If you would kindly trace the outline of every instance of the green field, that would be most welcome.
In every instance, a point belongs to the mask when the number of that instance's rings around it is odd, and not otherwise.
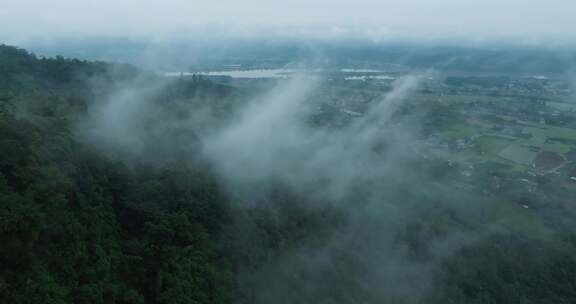
[[[477,146],[477,151],[481,152],[481,154],[497,154],[512,143],[514,141],[506,138],[494,136],[481,136],[474,142]]]
[[[565,144],[559,143],[545,143],[542,148],[543,151],[554,152],[560,154],[564,154],[569,152],[573,146]]]
[[[460,139],[465,139],[477,134],[481,133],[482,129],[474,125],[461,121],[459,121],[442,127],[440,131],[444,135],[448,138],[453,140]]]
[[[552,107],[561,111],[576,111],[576,104],[572,103],[558,102],[547,102],[546,104],[551,107]]]
[[[437,151],[438,157],[464,163],[475,160],[488,161],[493,161],[514,166],[512,170],[525,171],[531,165],[538,154],[542,151],[552,152],[564,155],[576,146],[568,141],[576,141],[576,129],[553,126],[527,121],[521,121],[511,116],[497,115],[495,121],[473,120],[456,119],[441,126],[437,129],[443,137],[450,140],[473,140],[473,144],[459,151]],[[441,96],[443,102],[449,103],[481,101],[486,102],[498,100],[500,102],[514,99],[516,98],[479,96],[453,95]],[[521,127],[523,135],[514,135],[500,134],[492,128],[496,126],[503,126],[505,125],[516,128]],[[563,111],[576,110],[576,104],[557,102],[549,102],[549,104]],[[549,140],[556,137],[557,141]]]
[[[547,127],[547,133],[548,137],[555,137],[560,138],[571,139],[576,140],[576,129],[565,128],[561,127],[555,127],[549,126],[551,127]]]
[[[476,102],[486,103],[487,102],[502,102],[517,101],[523,98],[515,97],[489,96],[483,95],[456,94],[445,94],[441,96],[428,94],[420,94],[416,96],[417,100],[428,100],[431,96],[436,99],[445,104],[469,103]]]
[[[529,132],[535,137],[555,137],[559,138],[572,139],[576,140],[576,129],[552,126],[548,126],[535,123],[527,122],[521,122],[521,124],[525,126],[525,130]]]
[[[503,158],[514,162],[519,164],[526,165],[530,165],[538,153],[529,149],[527,146],[519,144],[520,143],[516,143],[510,145],[501,151],[498,155]]]

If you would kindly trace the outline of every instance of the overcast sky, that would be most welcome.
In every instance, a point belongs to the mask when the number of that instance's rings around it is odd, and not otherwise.
[[[364,35],[370,39],[379,39],[403,35],[418,37],[436,36],[481,37],[515,37],[528,40],[557,39],[569,41],[576,41],[576,0],[261,0],[30,0],[2,0],[0,7],[0,37],[19,37],[68,35],[105,35],[162,34],[183,31],[209,31],[212,27],[238,34],[257,33],[288,33],[292,35],[341,36]]]

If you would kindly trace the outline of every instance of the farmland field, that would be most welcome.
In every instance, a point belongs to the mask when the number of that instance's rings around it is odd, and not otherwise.
[[[513,142],[512,140],[494,136],[480,136],[475,142],[478,148],[476,149],[482,153],[491,154],[497,154]]]
[[[531,164],[538,153],[538,152],[531,149],[527,146],[515,143],[517,144],[512,144],[507,147],[501,151],[498,155],[503,158],[520,164],[527,165]]]

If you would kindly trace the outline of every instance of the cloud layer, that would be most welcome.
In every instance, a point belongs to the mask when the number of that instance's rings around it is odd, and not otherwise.
[[[259,0],[237,1],[226,0],[214,1],[188,1],[180,0],[158,1],[147,0],[141,1],[130,0],[122,1],[103,0],[99,1],[80,1],[65,0],[45,1],[27,0],[21,1],[7,0],[0,9],[0,35],[14,37],[25,36],[82,35],[124,35],[139,34],[148,35],[172,33],[214,33],[214,29],[237,35],[256,34],[265,35],[270,33],[299,36],[346,36],[355,37],[359,34],[380,39],[391,37],[413,36],[419,38],[434,36],[467,38],[484,36],[493,38],[518,37],[525,39],[574,39],[576,34],[573,29],[576,25],[572,14],[576,9],[576,2],[560,0],[539,1],[535,0],[479,0],[467,1],[445,0],[432,1],[422,0],[356,0],[268,1]]]

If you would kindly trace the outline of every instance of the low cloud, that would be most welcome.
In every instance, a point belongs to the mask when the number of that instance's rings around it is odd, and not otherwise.
[[[321,80],[308,76],[301,76],[282,81],[271,90],[241,103],[223,120],[214,119],[212,109],[218,100],[210,100],[203,104],[166,96],[174,84],[161,82],[155,86],[145,79],[122,85],[104,100],[93,104],[85,121],[78,126],[78,135],[108,153],[119,155],[125,160],[138,159],[158,163],[187,158],[209,162],[229,196],[239,209],[268,208],[272,222],[283,216],[278,205],[260,203],[272,200],[279,186],[292,196],[304,214],[327,207],[344,214],[346,219],[335,232],[327,234],[321,242],[300,244],[294,248],[287,248],[277,256],[265,261],[256,269],[242,266],[239,270],[239,287],[253,291],[252,300],[257,303],[290,303],[307,301],[321,297],[344,297],[356,294],[366,294],[366,301],[398,301],[402,303],[415,303],[433,288],[435,271],[443,259],[480,236],[481,232],[463,229],[456,232],[435,232],[432,236],[419,224],[422,218],[448,214],[456,218],[465,215],[473,222],[481,205],[471,206],[455,204],[448,186],[426,177],[425,173],[412,168],[420,157],[416,151],[415,137],[419,126],[414,119],[397,115],[427,75],[409,75],[397,79],[379,99],[366,104],[362,113],[346,109],[345,102],[330,107],[349,118],[343,126],[322,125],[313,119],[325,101],[319,100],[325,88]],[[253,243],[256,251],[263,241],[261,234],[245,227],[236,227],[233,233],[238,239]],[[412,234],[407,227],[420,227]],[[425,247],[417,250],[406,244]]]
[[[263,182],[272,179],[280,179],[302,192],[316,188],[319,182],[323,185],[322,196],[334,198],[346,196],[348,189],[359,181],[377,178],[387,171],[387,165],[398,151],[408,149],[405,135],[410,136],[408,130],[400,136],[390,122],[391,117],[409,93],[418,86],[419,76],[407,76],[395,82],[392,90],[344,129],[335,130],[311,126],[307,119],[318,104],[310,98],[317,85],[314,80],[304,77],[296,78],[278,87],[258,101],[254,102],[240,113],[238,118],[205,142],[205,156],[215,164],[225,178],[235,185]],[[390,149],[387,156],[377,153],[378,145],[389,139],[394,141],[395,149]]]

